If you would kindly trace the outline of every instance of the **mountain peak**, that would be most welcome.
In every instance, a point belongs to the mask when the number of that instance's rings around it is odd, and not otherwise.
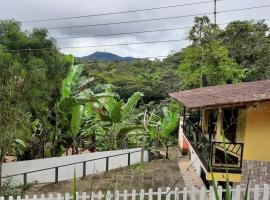
[[[108,52],[103,52],[97,51],[87,56],[81,57],[81,59],[88,61],[94,60],[99,61],[131,61],[137,58],[131,57],[122,57],[118,55]]]

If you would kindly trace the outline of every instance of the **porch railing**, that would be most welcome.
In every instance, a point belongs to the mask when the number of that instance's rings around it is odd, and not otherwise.
[[[218,172],[225,172],[227,171],[231,173],[239,173],[241,172],[243,152],[243,143],[221,142],[217,142],[212,139],[213,135],[209,134],[203,134],[200,126],[197,119],[186,118],[184,123],[183,130],[184,134],[195,151],[201,161],[208,170],[210,170],[210,164],[213,171]]]

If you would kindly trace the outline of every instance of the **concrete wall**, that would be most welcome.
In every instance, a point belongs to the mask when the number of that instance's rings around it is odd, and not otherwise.
[[[2,177],[6,176],[24,173],[37,170],[56,167],[60,166],[74,163],[74,165],[59,167],[58,172],[58,180],[61,181],[65,180],[69,180],[73,178],[74,170],[75,166],[77,177],[82,177],[83,173],[83,163],[76,164],[76,163],[93,159],[126,153],[131,152],[130,163],[132,164],[139,163],[141,156],[141,152],[135,152],[140,150],[142,148],[136,148],[134,149],[130,149],[110,151],[98,152],[86,154],[75,155],[49,158],[32,160],[26,161],[22,161],[10,163],[4,163],[3,166]],[[27,174],[27,182],[29,183],[37,181],[37,182],[42,183],[55,182],[55,169],[50,169],[48,170],[30,173]],[[86,163],[86,174],[88,175],[101,172],[106,170],[106,159],[104,158],[99,160],[94,161],[90,161]],[[128,164],[128,154],[109,158],[109,169],[113,169],[129,165]],[[12,178],[18,184],[23,182],[23,175],[19,175]],[[144,160],[148,161],[149,156],[147,151],[145,151],[144,156]]]
[[[260,103],[255,107],[253,106],[248,108],[246,115],[246,123],[244,139],[244,160],[270,161],[270,152],[269,148],[270,144],[270,101],[266,102]]]

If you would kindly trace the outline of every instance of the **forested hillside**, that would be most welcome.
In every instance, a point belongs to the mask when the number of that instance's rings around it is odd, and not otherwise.
[[[18,160],[31,159],[62,155],[70,150],[75,154],[87,149],[93,151],[115,149],[127,147],[168,144],[168,138],[177,130],[179,107],[168,100],[168,93],[174,91],[212,85],[226,84],[244,81],[250,81],[270,78],[270,44],[269,27],[262,21],[235,21],[222,28],[211,23],[207,17],[195,17],[194,25],[187,36],[190,41],[190,45],[177,52],[172,53],[162,60],[135,60],[131,62],[112,61],[83,61],[78,59],[73,66],[73,58],[70,54],[67,58],[58,50],[55,40],[49,37],[46,29],[36,29],[27,32],[22,30],[19,22],[11,20],[0,21],[0,131],[1,135],[0,141],[1,164],[7,154],[16,156]]]

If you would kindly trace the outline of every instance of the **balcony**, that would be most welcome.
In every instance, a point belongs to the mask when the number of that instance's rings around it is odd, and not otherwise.
[[[210,165],[213,172],[220,172],[237,173],[237,174],[241,173],[242,164],[243,150],[243,143],[222,142],[218,142],[214,140],[214,134],[203,134],[200,127],[197,119],[186,118],[184,121],[183,130],[185,136],[188,140],[190,144],[193,148],[204,166],[210,173]]]

